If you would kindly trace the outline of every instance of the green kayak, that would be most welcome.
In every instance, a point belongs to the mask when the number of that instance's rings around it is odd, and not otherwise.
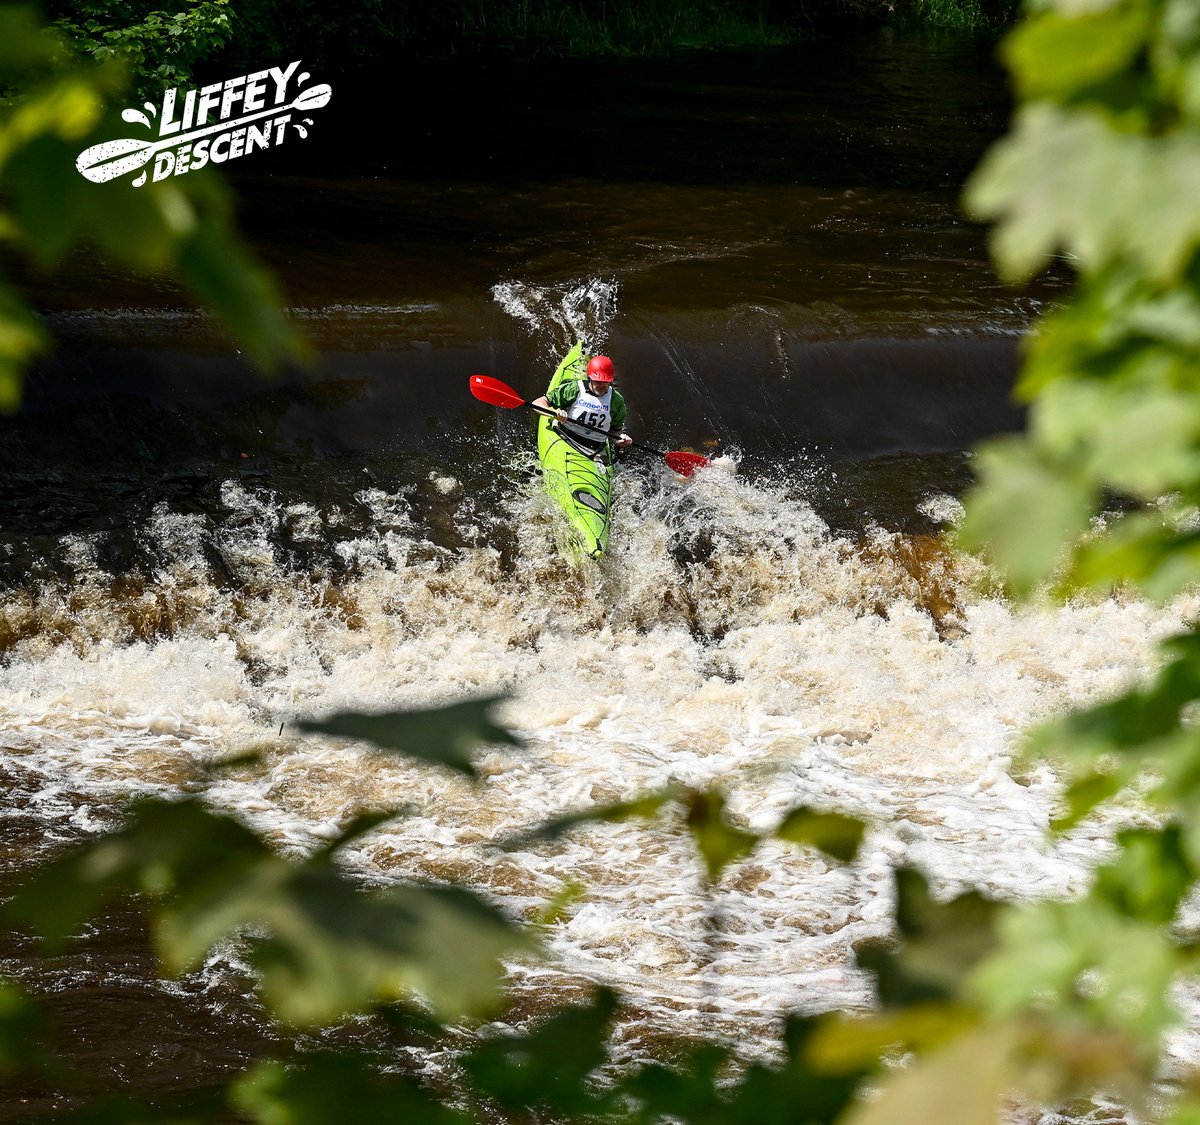
[[[538,453],[547,490],[563,510],[571,528],[573,539],[583,554],[598,560],[604,553],[608,545],[613,471],[611,447],[606,444],[598,459],[579,450],[556,431],[550,418],[543,416],[538,420]],[[547,389],[548,394],[565,380],[585,378],[588,358],[581,341],[570,350],[557,367]]]

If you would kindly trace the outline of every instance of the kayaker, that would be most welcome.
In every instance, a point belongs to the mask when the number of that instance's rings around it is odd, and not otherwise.
[[[623,430],[627,409],[623,396],[614,387],[614,367],[611,359],[603,355],[594,355],[588,360],[585,380],[572,379],[564,380],[550,392],[534,401],[533,406],[554,409],[556,418],[555,429],[583,451],[591,455],[601,454],[607,440],[595,431],[604,431],[615,446],[622,447],[631,444],[632,440]]]

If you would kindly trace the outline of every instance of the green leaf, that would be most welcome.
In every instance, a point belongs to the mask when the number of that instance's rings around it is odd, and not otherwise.
[[[1119,75],[1128,68],[1145,46],[1148,27],[1147,13],[1138,5],[1114,5],[1106,9],[1068,16],[1054,11],[1033,15],[1020,23],[1003,41],[1002,56],[1013,76],[1020,96],[1029,100],[1045,98],[1066,100]]]
[[[802,807],[791,810],[775,831],[775,837],[794,843],[815,847],[843,862],[850,862],[857,855],[866,827],[862,821],[842,814],[825,812]]]
[[[914,869],[903,868],[896,871],[897,921],[902,939],[897,949],[872,940],[854,947],[860,965],[875,975],[881,1004],[888,1007],[955,1000],[962,983],[996,944],[996,922],[1004,908],[974,892],[962,895],[946,903],[937,903],[930,895],[926,879]]]
[[[717,1113],[699,1120],[732,1121],[738,1125],[791,1125],[798,1120],[798,1107],[805,1125],[830,1125],[841,1121],[862,1087],[864,1067],[836,1073],[827,1073],[809,1064],[809,1041],[813,1022],[791,1017],[788,1021],[784,1037],[788,1055],[783,1065],[770,1067],[762,1064],[751,1066],[744,1075],[721,1099]]]
[[[567,917],[571,908],[587,893],[585,884],[574,879],[564,883],[556,893],[539,908],[530,923],[537,926],[552,926]]]
[[[1103,531],[1081,545],[1074,558],[1067,578],[1074,585],[1104,589],[1121,582],[1134,583],[1148,598],[1164,602],[1194,584],[1200,577],[1200,534],[1194,531],[1179,532],[1169,527],[1161,513],[1152,511],[1128,513],[1109,521]]]
[[[118,832],[103,836],[57,859],[35,873],[17,891],[4,910],[14,919],[34,926],[51,950],[58,950],[106,902],[131,892],[151,895],[182,894],[185,898],[216,891],[264,862],[276,862],[273,855],[259,839],[231,818],[210,812],[195,801],[150,801],[137,802],[132,808],[128,826]]]
[[[1097,807],[1121,791],[1131,778],[1127,773],[1111,771],[1103,773],[1090,772],[1072,781],[1065,795],[1067,810],[1063,815],[1054,819],[1051,824],[1052,831],[1061,832],[1076,826]]]
[[[1182,831],[1178,825],[1171,824],[1160,830],[1132,829],[1121,832],[1116,839],[1120,849],[1116,859],[1100,868],[1094,892],[1124,915],[1165,926],[1175,918],[1180,904],[1196,879],[1197,871],[1185,850]]]
[[[311,357],[308,346],[281,310],[282,303],[272,279],[230,234],[225,224],[203,219],[178,244],[178,273],[203,305],[218,317],[244,349],[251,361],[267,372],[275,372],[285,360],[306,361]]]
[[[747,1067],[731,1064],[731,1049],[714,1044],[702,1044],[681,1053],[673,1067],[652,1064],[627,1077],[617,1089],[625,1104],[630,1105],[632,1125],[659,1125],[666,1120],[708,1125],[833,1125],[853,1102],[864,1071],[856,1066],[834,1074],[810,1065],[811,1047],[819,1021],[794,1015],[786,1021],[784,1032],[784,1058],[770,1064],[757,1063]]]
[[[296,725],[302,731],[369,742],[383,751],[443,765],[472,777],[478,776],[470,756],[482,746],[502,744],[521,747],[522,743],[510,731],[492,722],[488,712],[505,697],[497,696],[463,701],[444,707],[428,710],[387,712],[375,714],[345,711],[320,720],[301,720]]]
[[[11,195],[14,217],[19,225],[25,249],[40,266],[56,265],[80,238],[88,216],[88,205],[84,197],[90,184],[73,169],[77,146],[52,135],[43,135],[32,139],[16,151],[9,161],[5,177]]]
[[[43,25],[38,4],[6,3],[0,7],[0,76],[6,79],[61,61],[64,57],[62,42],[57,34]]]
[[[714,882],[719,879],[725,867],[749,854],[761,839],[758,835],[735,827],[729,821],[725,813],[726,797],[717,787],[702,791],[691,791],[687,803],[687,825],[704,864],[708,880]]]
[[[277,1061],[258,1062],[231,1086],[230,1101],[239,1118],[263,1125],[324,1125],[345,1119],[350,1108],[355,1125],[389,1125],[409,1121],[427,1125],[473,1125],[475,1117],[440,1105],[411,1079],[386,1070],[389,1060],[368,1056],[322,1051],[304,1056],[297,1064],[289,1066]]]
[[[360,839],[382,825],[412,812],[412,806],[400,809],[363,812],[352,818],[336,835],[329,839],[310,857],[311,861],[332,858],[339,849]]]
[[[687,792],[683,787],[672,785],[660,790],[643,794],[629,800],[600,804],[587,809],[576,810],[551,819],[531,829],[506,838],[500,845],[506,850],[517,850],[539,841],[555,840],[576,828],[589,823],[618,823],[634,819],[650,819],[666,805],[677,800]]]
[[[41,1051],[37,1041],[45,1023],[42,1011],[12,982],[0,977],[0,1078],[8,1078],[41,1059]]]
[[[1200,421],[1193,409],[1193,395],[1141,387],[1115,396],[1103,422],[1095,431],[1089,468],[1093,479],[1102,481],[1112,489],[1150,501],[1167,492],[1200,481]]]
[[[1154,769],[1160,783],[1149,793],[1150,800],[1184,818],[1187,826],[1188,850],[1194,861],[1200,859],[1200,824],[1192,825],[1190,814],[1200,796],[1200,733],[1190,723],[1178,732],[1154,745]]]
[[[19,890],[7,908],[11,916],[31,923],[57,948],[108,900],[133,891],[157,898],[153,928],[156,947],[168,971],[178,973],[197,968],[214,945],[250,930],[251,961],[259,972],[264,999],[283,1020],[304,1025],[330,1021],[379,1002],[419,995],[440,1015],[457,1017],[489,1007],[496,999],[504,977],[504,959],[534,952],[537,945],[498,911],[457,888],[399,887],[369,894],[360,889],[322,853],[302,865],[282,859],[232,819],[212,813],[195,802],[145,801],[136,806],[129,825],[48,865]]]
[[[968,498],[965,518],[959,530],[960,541],[968,546],[987,546],[988,552],[1015,591],[1026,594],[1049,576],[1054,568],[1062,563],[1067,547],[1087,528],[1092,512],[1096,488],[1067,467],[1052,464],[1018,438],[995,440],[981,448],[978,460],[980,481]]]
[[[1174,734],[1179,728],[1184,707],[1200,697],[1200,634],[1193,632],[1171,638],[1161,646],[1170,659],[1147,687],[1134,689],[1111,701],[1066,717],[1037,732],[1034,746],[1044,748],[1060,743],[1075,747],[1077,756],[1091,758],[1110,752],[1145,751],[1157,740]]]
[[[0,281],[0,412],[10,413],[20,406],[25,369],[28,363],[47,348],[49,342],[47,334],[26,303]]]
[[[1046,266],[1060,247],[1078,255],[1085,271],[1098,268],[1113,252],[1119,239],[1128,200],[1135,198],[1141,178],[1142,152],[1140,138],[1116,137],[1099,115],[1063,111],[1041,102],[1018,110],[1015,127],[990,150],[966,184],[964,206],[975,219],[997,221],[992,236],[992,254],[1002,275],[1011,282],[1025,281]]]
[[[963,203],[974,218],[996,221],[992,244],[996,265],[1009,281],[1023,281],[1043,268],[1057,250],[1074,254],[1083,273],[1093,273],[1126,256],[1155,281],[1166,284],[1178,281],[1200,239],[1200,194],[1192,190],[1200,174],[1200,137],[1189,130],[1152,139],[1116,131],[1099,112],[1068,110],[1037,102],[1020,110],[1015,129],[989,152],[967,185]]]
[[[295,1025],[320,1025],[380,1002],[420,995],[441,1019],[485,1011],[497,1001],[504,976],[504,959],[532,952],[536,946],[498,911],[458,888],[402,887],[366,894],[333,868],[292,865],[279,861],[257,867],[240,879],[162,911],[157,933],[163,959],[173,972],[187,971],[199,965],[214,944],[246,929],[267,934],[252,938],[250,960],[258,973],[264,999],[281,1019]]]
[[[875,1013],[848,1015],[839,1013],[822,1020],[812,1037],[807,1054],[814,1067],[825,1072],[841,1073],[874,1067],[881,1058],[898,1050],[923,1052],[935,1049],[980,1025],[979,1013],[963,1006],[934,1003],[917,1004],[901,1009]]]
[[[1182,966],[1180,952],[1158,924],[1127,917],[1097,895],[1067,903],[1042,903],[1006,912],[1001,919],[999,949],[974,972],[970,986],[994,1017],[1002,1018],[1034,1011],[1065,1021],[1083,1018],[1094,1028],[1113,1029],[1128,1037],[1130,1049],[1149,1061],[1157,1058],[1160,1036],[1178,1020],[1168,995],[1171,983]]]
[[[1032,442],[1047,460],[1075,472],[1094,489],[1104,486],[1121,493],[1151,500],[1167,492],[1200,483],[1200,419],[1191,408],[1191,395],[1168,385],[1171,361],[1164,353],[1161,363],[1139,365],[1139,378],[1101,381],[1094,379],[1061,379],[1044,388],[1034,408],[1032,419]],[[1145,348],[1141,354],[1148,359],[1155,349]]]
[[[1193,285],[1189,284],[1160,295],[1145,295],[1141,299],[1130,302],[1124,310],[1123,326],[1132,334],[1138,334],[1152,340],[1185,349],[1199,349],[1200,345],[1200,298]]]
[[[1014,1036],[1011,1031],[1003,1027],[983,1029],[965,1034],[941,1050],[886,1078],[876,1096],[861,1102],[843,1118],[843,1125],[916,1125],[920,1123],[952,1123],[956,1125],[996,1125],[1004,1098],[1019,1084],[1013,1057]]]
[[[559,1008],[530,1033],[489,1037],[460,1060],[476,1089],[503,1107],[516,1110],[544,1110],[556,1115],[578,1116],[603,1113],[612,1107],[613,1095],[594,1083],[596,1071],[609,1060],[608,1032],[617,1008],[616,993],[601,988],[587,1004]]]
[[[757,1120],[762,1125],[774,1125],[774,1115],[765,1114],[757,1119],[732,1111],[720,1090],[720,1075],[729,1062],[729,1050],[712,1043],[691,1048],[674,1068],[655,1063],[644,1066],[622,1080],[618,1089],[632,1108],[630,1112],[631,1125],[659,1125],[663,1122],[728,1122],[740,1124]],[[734,1098],[745,1089],[745,1082],[753,1076],[748,1074],[741,1086],[729,1095]],[[780,1098],[774,1103],[781,1107],[787,1105],[786,1099]]]

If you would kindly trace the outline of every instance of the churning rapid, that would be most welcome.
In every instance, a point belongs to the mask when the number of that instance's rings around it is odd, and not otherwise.
[[[287,849],[306,850],[364,809],[410,809],[348,850],[346,861],[370,883],[429,878],[465,882],[525,918],[575,883],[580,895],[549,935],[550,958],[512,968],[514,987],[537,1008],[589,980],[618,985],[638,1014],[620,1029],[628,1053],[654,1033],[720,1029],[750,1042],[784,1011],[865,1007],[872,994],[849,953],[854,941],[889,932],[891,868],[914,862],[942,889],[976,887],[1002,897],[1065,895],[1081,887],[1112,829],[1091,821],[1052,846],[1045,833],[1059,787],[1048,769],[1012,772],[1019,731],[1042,717],[1113,692],[1153,665],[1155,642],[1180,627],[1191,601],[1161,611],[1131,599],[1017,610],[991,594],[977,565],[951,554],[936,537],[871,528],[836,535],[804,496],[823,474],[751,475],[728,452],[688,481],[655,462],[630,460],[619,475],[611,553],[598,565],[572,565],[559,548],[560,516],[533,473],[528,433],[503,427],[486,448],[486,477],[444,463],[399,486],[346,469],[358,481],[321,503],[263,476],[217,475],[207,497],[149,501],[132,527],[25,539],[22,580],[11,581],[0,616],[5,662],[0,711],[11,821],[38,824],[8,862],[23,867],[57,842],[110,825],[123,798],[190,788],[206,763],[256,748],[264,763],[224,776],[210,794]],[[671,781],[728,787],[733,816],[766,829],[800,803],[850,812],[873,825],[857,863],[841,869],[804,850],[769,845],[733,868],[709,896],[684,832],[669,820],[580,828],[563,841],[506,853],[497,843],[558,813],[631,796]],[[412,707],[507,692],[501,713],[528,746],[484,754],[480,784],[374,756],[365,748],[293,733],[292,720],[337,710]],[[538,289],[498,286],[497,299],[541,338],[547,362],[573,333],[603,340],[613,287],[596,282],[551,298]],[[925,520],[944,527],[960,509],[954,497],[934,491],[919,501]]]

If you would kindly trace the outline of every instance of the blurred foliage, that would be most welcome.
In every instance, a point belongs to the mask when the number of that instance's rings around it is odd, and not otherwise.
[[[1017,592],[1054,579],[1066,590],[1131,582],[1153,598],[1168,597],[1200,577],[1196,544],[1197,501],[1200,497],[1200,425],[1194,401],[1200,362],[1200,196],[1193,186],[1200,181],[1200,9],[1188,0],[1124,0],[1114,3],[1051,6],[1025,22],[1007,40],[1003,52],[1024,100],[1012,131],[986,158],[967,187],[966,204],[977,218],[995,220],[994,249],[998,268],[1013,281],[1028,278],[1061,254],[1080,271],[1076,293],[1069,305],[1042,318],[1029,339],[1018,393],[1032,404],[1028,437],[991,444],[980,455],[982,485],[968,509],[967,542],[989,542]],[[1082,536],[1108,502],[1103,526]],[[1110,509],[1114,496],[1126,501],[1126,511]]]
[[[813,847],[842,862],[854,860],[866,828],[863,822],[842,814],[821,812],[802,807],[791,810],[774,830],[758,833],[736,824],[726,810],[727,796],[717,784],[704,790],[675,784],[658,791],[641,794],[627,801],[602,804],[556,817],[503,842],[503,846],[512,851],[540,841],[554,840],[577,827],[594,823],[614,823],[657,817],[673,806],[682,814],[683,825],[691,838],[707,884],[717,883],[728,866],[747,856],[764,841],[777,840]]]
[[[154,911],[153,937],[164,968],[175,975],[199,968],[213,947],[244,933],[248,962],[257,970],[264,998],[281,1019],[295,1025],[326,1023],[375,1003],[419,995],[437,1015],[447,1017],[482,1010],[497,999],[503,957],[534,951],[534,944],[494,909],[460,888],[412,886],[365,894],[330,861],[340,839],[302,862],[283,859],[236,821],[208,810],[199,801],[154,801],[134,804],[126,827],[46,866],[8,901],[5,913],[39,933],[50,953],[59,949],[109,902],[134,892],[161,903]],[[358,839],[357,823],[346,838]]]
[[[463,701],[434,711],[369,714],[346,712],[333,715],[321,720],[300,722],[298,726],[303,732],[369,742],[385,752],[413,757],[445,765],[472,777],[478,776],[471,758],[471,753],[483,744],[502,744],[520,747],[522,743],[506,729],[497,725],[488,713],[500,700],[494,697]]]
[[[131,67],[137,79],[138,94],[152,98],[168,87],[190,84],[196,64],[215,55],[233,39],[234,30],[230,0],[183,0],[172,10],[161,10],[161,4],[151,0],[74,0],[68,4],[55,0],[47,5],[52,25],[77,52],[101,63],[117,60]]]
[[[91,183],[76,171],[75,161],[84,148],[129,132],[119,115],[122,101],[129,96],[127,67],[117,58],[100,65],[74,62],[59,38],[42,26],[34,8],[24,4],[0,3],[0,85],[13,93],[0,111],[0,234],[35,270],[65,269],[77,248],[89,248],[117,268],[174,278],[188,288],[200,304],[219,319],[251,360],[267,369],[308,354],[301,339],[281,310],[274,282],[253,259],[234,233],[231,198],[221,181],[207,170],[133,188],[127,178],[104,184]],[[19,405],[25,366],[50,346],[40,321],[12,285],[0,280],[0,410],[11,411]]]
[[[1030,406],[1028,433],[992,442],[979,453],[979,483],[968,501],[962,540],[996,560],[1015,594],[1037,597],[1136,591],[1152,599],[1169,599],[1200,581],[1200,193],[1200,7],[1190,0],[1057,1],[1037,5],[1001,48],[1021,101],[1012,130],[987,156],[966,188],[966,205],[974,217],[994,222],[993,255],[1003,276],[1021,283],[1061,257],[1079,274],[1071,300],[1040,318],[1027,339],[1018,393]],[[1026,758],[1057,760],[1067,786],[1054,828],[1066,832],[1116,798],[1149,811],[1153,825],[1117,832],[1113,854],[1080,900],[1005,910],[996,921],[997,946],[971,974],[966,993],[992,1023],[1018,1021],[1037,1028],[1037,1056],[1020,1055],[1009,1085],[1042,1097],[1087,1079],[1118,1094],[1139,1117],[1185,1121],[1195,1114],[1194,1077],[1154,1096],[1163,1035],[1178,1022],[1179,985],[1194,975],[1197,948],[1184,920],[1200,868],[1200,747],[1193,722],[1200,691],[1200,636],[1194,627],[1164,646],[1162,666],[1151,681],[1105,703],[1049,723],[1027,740]]]
[[[62,951],[110,904],[134,899],[144,906],[164,973],[194,972],[217,950],[234,948],[256,976],[262,1001],[276,1019],[293,1028],[326,1026],[352,1014],[374,1012],[437,1043],[443,1034],[439,1021],[493,1014],[502,1000],[506,965],[538,955],[538,932],[566,917],[587,888],[572,884],[525,927],[463,888],[400,884],[368,890],[338,866],[339,849],[386,825],[391,813],[362,813],[303,858],[285,858],[236,819],[209,808],[201,795],[174,800],[146,799],[131,805],[122,828],[98,836],[48,862],[7,895],[4,919],[33,933],[50,957]],[[602,987],[582,1001],[553,1010],[527,1030],[481,1033],[456,1062],[462,1078],[450,1103],[376,1054],[315,1050],[290,1060],[263,1059],[229,1084],[222,1097],[166,1109],[139,1107],[128,1099],[98,1100],[75,1121],[208,1121],[230,1114],[265,1125],[331,1122],[351,1103],[361,1121],[419,1120],[447,1124],[502,1120],[627,1120],[633,1122],[788,1122],[801,1103],[810,1122],[832,1122],[850,1104],[860,1078],[876,1065],[871,1058],[838,1059],[826,1074],[810,1060],[809,1042],[820,1021],[791,1021],[785,1036],[786,1056],[776,1063],[741,1067],[731,1046],[714,1042],[688,1046],[672,1067],[656,1063],[613,1073],[610,1037],[620,998]],[[829,848],[849,860],[856,852],[865,827],[853,818],[801,808],[788,813],[773,831],[755,832],[732,823],[723,790],[672,786],[659,793],[577,811],[507,842],[509,848],[547,843],[585,827],[677,812],[676,831],[695,845],[698,886],[712,886],[730,866],[768,839]],[[343,714],[296,724],[308,734],[350,739],[428,767],[447,769],[480,781],[471,756],[494,746],[520,745],[514,735],[489,717],[499,698],[482,698],[427,710],[368,715]],[[37,1043],[39,1005],[0,980],[0,1074],[53,1074]],[[262,760],[252,754],[219,764],[207,777],[219,782],[228,768],[254,769]]]

